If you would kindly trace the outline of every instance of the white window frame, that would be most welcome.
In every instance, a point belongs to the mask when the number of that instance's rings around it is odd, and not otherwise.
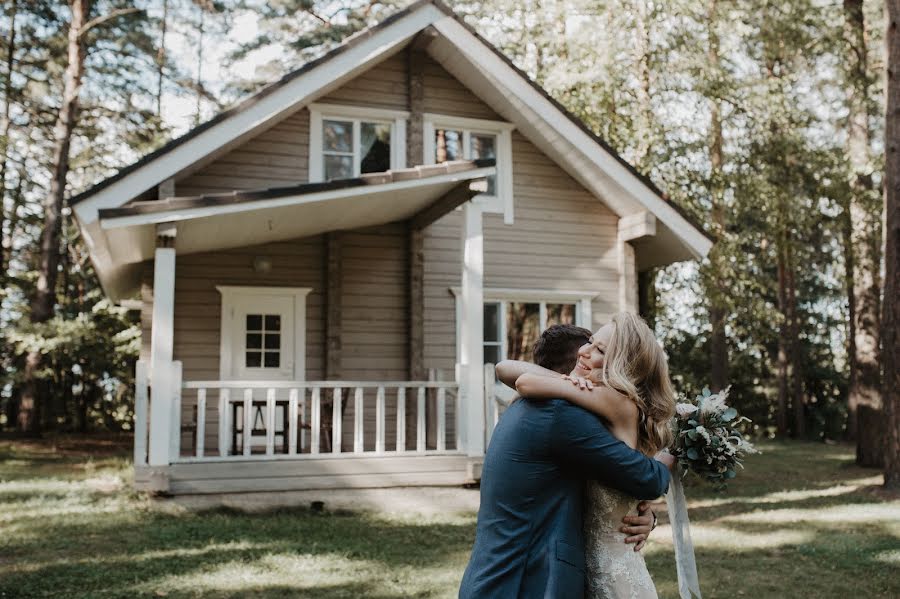
[[[233,351],[236,346],[238,330],[234,312],[236,302],[240,299],[256,296],[286,296],[293,299],[294,331],[282,331],[283,335],[293,334],[293,362],[290,380],[301,381],[305,380],[306,322],[306,299],[312,288],[245,286],[222,286],[215,286],[221,295],[220,340],[220,380],[232,379],[234,360],[239,358]],[[281,380],[276,375],[275,379]]]
[[[511,302],[536,303],[540,304],[540,319],[539,326],[542,333],[546,329],[547,317],[546,305],[561,303],[576,305],[575,318],[575,325],[592,330],[592,300],[597,297],[597,293],[582,291],[566,291],[500,288],[484,288],[483,293],[483,304],[494,303],[500,303],[499,315],[501,359],[505,359],[507,354],[506,327],[506,306]],[[459,365],[461,357],[462,295],[460,287],[451,287],[450,290],[455,298],[456,361]]]
[[[309,182],[324,182],[323,120],[336,120],[353,122],[354,176],[359,176],[361,164],[359,131],[361,122],[391,124],[391,143],[390,170],[406,168],[406,124],[410,112],[394,110],[356,106],[315,103],[308,106],[310,117],[309,148]]]
[[[484,212],[504,214],[504,224],[513,224],[514,220],[513,176],[512,171],[512,146],[511,135],[515,126],[509,122],[459,117],[425,112],[423,126],[424,148],[423,165],[435,164],[435,147],[434,138],[436,129],[447,129],[463,131],[463,157],[468,159],[471,151],[471,134],[495,135],[497,140],[496,149],[496,195],[481,194],[472,199],[481,205]]]

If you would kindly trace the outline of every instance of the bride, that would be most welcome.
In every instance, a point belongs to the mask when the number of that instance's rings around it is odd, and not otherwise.
[[[617,313],[578,350],[577,362],[569,375],[561,377],[555,373],[526,372],[516,379],[516,389],[521,396],[532,398],[562,398],[596,414],[603,420],[612,434],[631,447],[651,456],[666,448],[671,442],[669,423],[675,412],[675,397],[664,352],[644,321],[633,313]],[[584,522],[588,596],[592,599],[654,599],[657,594],[642,555],[623,542],[626,535],[617,531],[622,518],[636,507],[637,501],[628,495],[593,482],[588,482]]]

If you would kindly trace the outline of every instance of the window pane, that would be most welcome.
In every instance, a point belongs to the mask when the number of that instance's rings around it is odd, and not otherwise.
[[[265,336],[265,349],[280,349],[280,334],[274,333],[267,333]]]
[[[350,153],[353,151],[352,144],[352,134],[353,122],[325,120],[323,123],[323,148],[325,151]]]
[[[471,159],[485,159],[496,158],[496,136],[492,135],[478,134],[473,133],[470,137],[470,155]],[[496,176],[491,176],[487,178],[487,195],[496,195]]]
[[[352,156],[343,156],[325,155],[324,162],[325,171],[324,176],[326,181],[331,180],[353,178],[354,174],[353,167],[353,160]]]
[[[267,332],[272,331],[280,331],[280,315],[265,315],[265,329]]]
[[[559,324],[575,324],[575,304],[547,304],[547,327]]]
[[[500,360],[500,347],[497,345],[484,345],[484,363],[490,363],[496,365]]]
[[[248,314],[246,317],[246,331],[260,331],[262,328],[262,315]]]
[[[486,303],[484,306],[484,342],[499,342],[499,319],[500,307],[498,303]]]
[[[390,169],[391,125],[382,123],[360,123],[360,138],[361,173],[382,172]]]
[[[435,163],[441,163],[447,161],[463,159],[463,149],[462,144],[463,136],[461,131],[438,129],[435,132]]]
[[[246,354],[246,361],[245,363],[246,367],[261,367],[261,352],[255,351],[247,351]]]
[[[278,368],[280,364],[280,352],[265,352],[265,368]]]
[[[246,335],[246,349],[260,349],[262,346],[262,335],[258,333],[252,333]]]
[[[529,303],[509,302],[507,309],[507,359],[514,359],[531,361],[533,345],[540,335],[540,306],[536,303]]]

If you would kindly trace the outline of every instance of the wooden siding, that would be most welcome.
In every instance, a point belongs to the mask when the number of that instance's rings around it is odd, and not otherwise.
[[[176,195],[181,196],[191,196],[212,193],[226,193],[230,191],[263,188],[308,182],[309,111],[304,108],[297,112],[191,175],[176,181]]]
[[[406,62],[404,51],[400,51],[356,77],[339,88],[316,100],[321,103],[360,106],[368,106],[387,109],[406,110],[408,102],[407,97]]]
[[[513,165],[515,220],[514,225],[505,225],[500,214],[484,214],[484,287],[566,291],[587,291],[596,296],[592,302],[593,328],[618,309],[617,217],[518,132],[513,134]],[[461,214],[457,211],[447,215],[426,230],[425,247],[425,366],[429,368],[452,369],[456,360],[456,327],[455,300],[449,288],[461,285]]]

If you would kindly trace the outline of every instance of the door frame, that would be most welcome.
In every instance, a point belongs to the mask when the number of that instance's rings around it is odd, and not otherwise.
[[[253,298],[255,296],[279,296],[292,298],[293,302],[293,374],[290,380],[305,381],[306,333],[306,298],[313,288],[305,287],[281,287],[216,285],[216,289],[221,293],[220,340],[220,359],[219,374],[220,380],[235,380],[230,374],[232,370],[237,329],[234,311],[235,305],[239,299]],[[282,334],[289,334],[287,330]]]

